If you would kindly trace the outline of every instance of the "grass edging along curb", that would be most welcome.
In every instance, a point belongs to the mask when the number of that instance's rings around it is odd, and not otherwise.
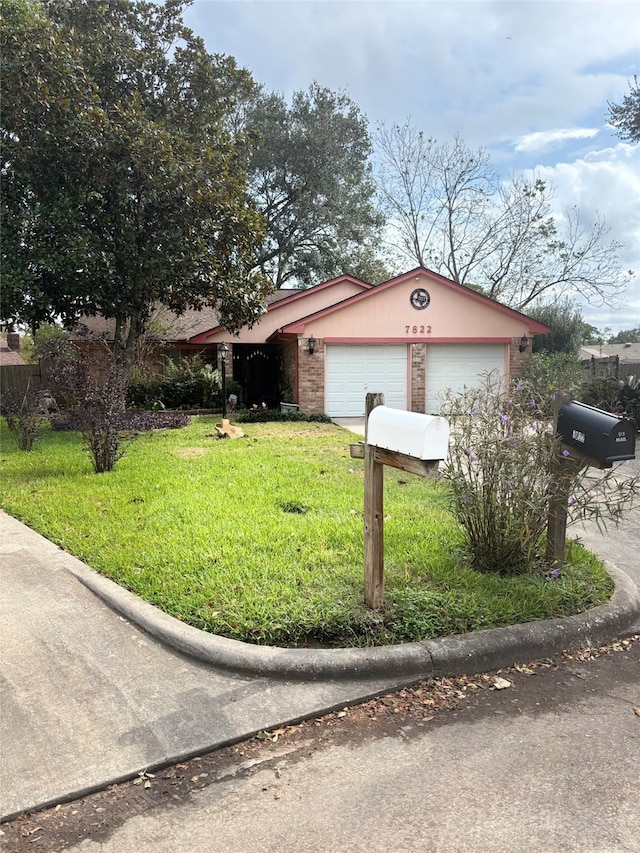
[[[64,552],[59,552],[63,564],[79,581],[114,609],[153,636],[181,653],[218,667],[244,673],[287,679],[358,679],[387,676],[411,679],[469,674],[502,668],[586,646],[598,646],[624,635],[640,616],[640,593],[630,578],[613,564],[606,565],[616,584],[610,601],[577,615],[484,630],[432,640],[397,645],[362,648],[324,649],[295,649],[255,645],[211,634],[183,623],[136,596]]]

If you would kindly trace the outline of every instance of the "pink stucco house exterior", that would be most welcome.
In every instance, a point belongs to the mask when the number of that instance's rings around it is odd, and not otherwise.
[[[305,412],[325,413],[333,417],[357,417],[363,415],[366,392],[384,392],[387,406],[435,414],[443,389],[473,385],[483,371],[496,370],[508,380],[530,355],[533,336],[550,330],[533,319],[426,269],[418,268],[376,286],[346,275],[305,290],[277,291],[259,323],[232,336],[219,325],[204,329],[201,317],[197,331],[187,333],[175,344],[182,349],[212,348],[224,342],[228,345],[227,374],[241,385],[245,405],[264,402],[273,407],[286,397]]]

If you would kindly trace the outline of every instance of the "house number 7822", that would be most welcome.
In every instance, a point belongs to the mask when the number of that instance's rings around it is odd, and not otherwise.
[[[431,325],[412,325],[405,325],[405,334],[431,334]]]

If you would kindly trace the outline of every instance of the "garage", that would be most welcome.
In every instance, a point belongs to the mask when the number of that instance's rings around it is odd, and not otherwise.
[[[481,375],[489,371],[497,371],[501,377],[505,374],[505,356],[506,348],[504,344],[435,344],[427,346],[425,375],[426,379],[426,412],[430,414],[438,413],[443,392],[452,387],[454,391],[462,391],[464,387],[473,387],[478,385]]]
[[[364,415],[364,402],[366,393],[384,393],[386,406],[402,409],[407,409],[407,346],[402,344],[332,344],[326,347],[325,379],[326,395],[325,412],[332,417],[360,417]]]

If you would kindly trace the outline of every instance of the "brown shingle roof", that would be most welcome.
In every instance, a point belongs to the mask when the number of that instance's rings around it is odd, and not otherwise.
[[[149,336],[158,340],[175,341],[183,340],[210,329],[218,325],[218,315],[214,309],[206,308],[199,311],[189,310],[179,316],[165,308],[161,308],[153,313],[149,329]],[[71,334],[74,339],[89,336],[113,340],[115,327],[115,320],[108,320],[101,316],[83,316],[78,324]]]
[[[4,336],[0,336],[0,365],[25,365],[26,363],[18,351],[10,349],[7,344],[7,340]]]
[[[165,308],[159,308],[154,312],[150,328],[150,336],[167,341],[178,341],[188,339],[217,327],[219,323],[219,318],[216,310],[211,308],[204,308],[200,310],[188,310],[179,316]],[[82,337],[88,335],[109,340],[113,339],[115,325],[113,320],[107,320],[100,316],[84,316],[72,334],[73,338]],[[267,298],[267,304],[270,305],[296,293],[296,289],[280,289],[270,294]]]

